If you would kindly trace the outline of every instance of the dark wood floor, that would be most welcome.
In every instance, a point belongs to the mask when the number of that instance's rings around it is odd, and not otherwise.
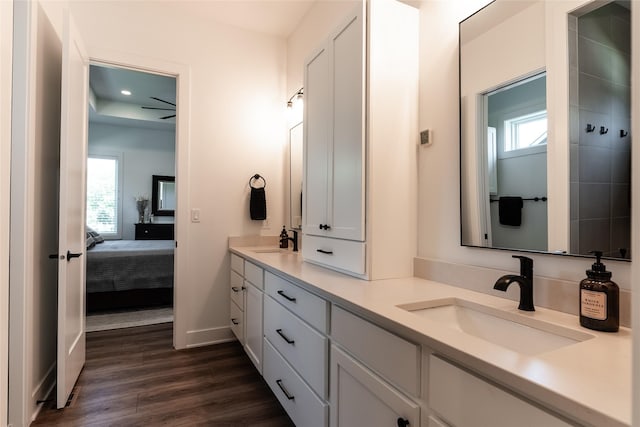
[[[76,386],[75,395],[70,406],[60,411],[55,409],[55,403],[47,403],[32,426],[262,426],[267,427],[294,426],[237,341],[228,343],[178,351],[172,349],[172,323],[157,325],[91,333],[87,333],[87,361]]]

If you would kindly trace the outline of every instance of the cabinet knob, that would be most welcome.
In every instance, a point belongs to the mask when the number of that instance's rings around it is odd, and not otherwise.
[[[397,426],[400,427],[408,427],[410,424],[408,420],[401,417],[400,416],[397,420]]]

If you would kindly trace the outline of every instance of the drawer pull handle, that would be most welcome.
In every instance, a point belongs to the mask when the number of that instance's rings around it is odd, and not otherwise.
[[[400,427],[408,427],[410,424],[408,420],[400,417],[397,420],[397,426]]]
[[[240,291],[240,288],[234,286],[230,289],[232,289],[232,291],[236,293]]]
[[[295,340],[292,340],[287,337],[282,331],[282,329],[277,329],[276,332],[289,344],[293,345],[295,342]]]
[[[277,293],[281,296],[287,300],[291,302],[296,302],[296,298],[288,296],[289,295],[285,294],[283,290],[278,290]]]
[[[282,391],[289,401],[290,400],[294,400],[295,398],[294,396],[290,394],[282,384],[282,380],[280,379],[276,381],[276,383]]]
[[[327,230],[331,229],[331,226],[327,224],[320,224],[319,227],[319,229],[324,230],[322,229]]]
[[[333,255],[333,251],[328,251],[321,249],[317,249],[317,252],[324,254],[331,255]]]
[[[232,318],[231,321],[234,325],[238,325],[240,323],[236,320],[238,319]]]

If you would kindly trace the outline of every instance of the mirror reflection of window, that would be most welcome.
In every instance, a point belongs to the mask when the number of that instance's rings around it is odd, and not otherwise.
[[[159,184],[159,204],[158,208],[161,210],[175,210],[175,182],[169,182],[161,181]]]
[[[500,247],[516,247],[532,250],[547,250],[547,208],[545,202],[531,199],[547,197],[546,165],[547,161],[547,149],[546,73],[541,73],[523,79],[487,93],[485,104],[487,111],[480,115],[487,118],[488,129],[485,149],[488,155],[488,163],[485,168],[480,168],[478,180],[490,183],[484,197],[490,199],[488,206],[486,230],[492,245]],[[500,197],[521,197],[523,201],[522,207],[517,214],[521,217],[520,225],[514,226],[501,221],[500,209],[504,213],[504,207],[500,207]],[[485,172],[488,176],[482,176]]]

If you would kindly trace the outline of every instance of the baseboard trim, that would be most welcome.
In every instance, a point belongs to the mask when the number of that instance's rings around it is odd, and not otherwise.
[[[187,339],[186,348],[190,348],[233,341],[236,339],[228,325],[223,327],[219,327],[188,331],[187,332]]]
[[[54,362],[47,371],[45,375],[32,391],[31,396],[31,407],[30,411],[31,415],[30,418],[31,422],[35,421],[42,408],[45,404],[36,402],[40,400],[45,400],[51,396],[56,384],[57,368],[56,362]]]

